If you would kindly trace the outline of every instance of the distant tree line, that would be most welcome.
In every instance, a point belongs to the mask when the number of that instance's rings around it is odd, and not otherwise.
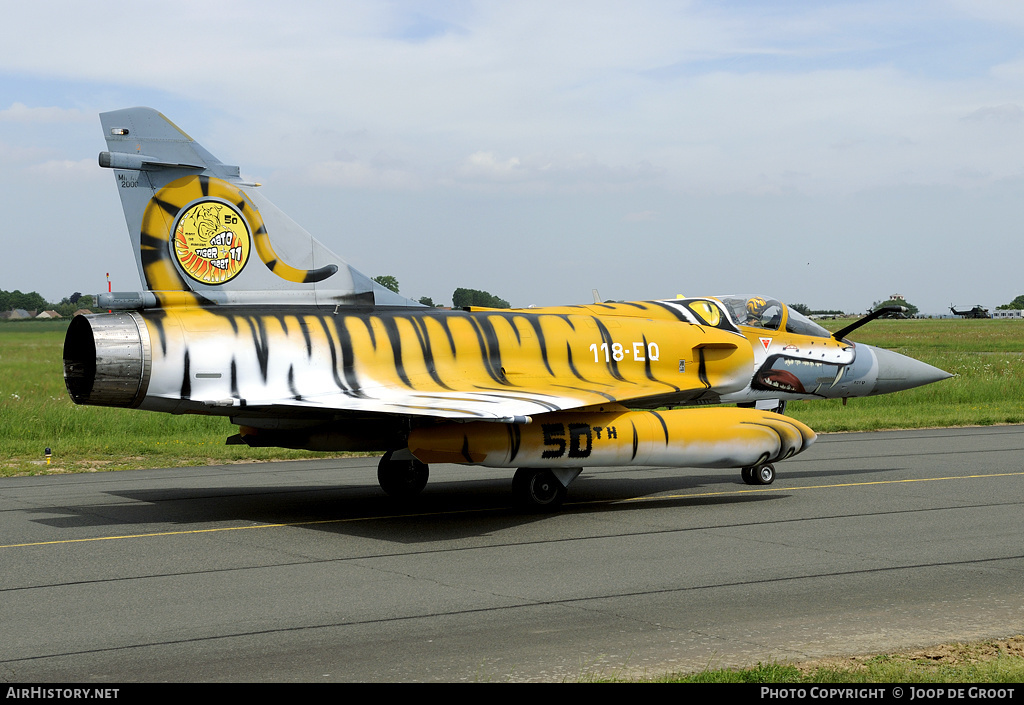
[[[472,306],[495,308],[510,308],[509,302],[485,291],[463,288],[458,288],[454,291],[452,299],[453,303],[453,308],[462,308]]]
[[[47,310],[53,310],[65,317],[70,317],[79,309],[95,309],[96,303],[92,295],[83,295],[78,292],[64,298],[58,303],[47,302],[38,292],[24,293],[18,290],[12,291],[0,290],[0,312],[21,309],[38,313]],[[510,308],[509,302],[488,292],[474,289],[457,288],[452,298],[454,308],[473,306],[495,308]],[[389,275],[381,275],[372,279],[393,292],[399,293],[399,283],[396,277]],[[419,298],[419,303],[431,307],[437,306],[431,297],[424,296]]]
[[[374,281],[397,294],[399,291],[399,283],[396,277],[392,275],[381,275],[373,278]]]
[[[871,312],[880,308],[890,306],[901,306],[908,310],[901,314],[896,314],[892,313],[883,315],[882,318],[899,317],[914,317],[919,313],[919,308],[905,300],[891,299],[881,302],[874,302],[871,307]]]
[[[837,308],[812,308],[805,303],[791,303],[790,307],[794,309],[796,313],[806,316],[845,316],[846,314]]]
[[[24,293],[18,290],[10,291],[0,290],[0,312],[22,309],[39,313],[46,310],[53,310],[65,317],[71,317],[78,309],[95,309],[94,297],[90,295],[83,295],[78,292],[64,298],[58,303],[47,302],[38,292]]]
[[[1024,294],[1022,294],[1013,299],[1010,303],[997,306],[997,310],[1024,310]]]
[[[50,309],[51,305],[43,297],[36,292],[24,293],[19,290],[9,292],[4,290],[0,290],[0,311],[8,311],[14,309],[21,309],[39,311]]]
[[[458,288],[453,292],[452,302],[453,308],[462,308],[471,306],[495,308],[511,308],[509,302],[485,291],[465,288]],[[399,294],[399,281],[394,275],[381,275],[372,278],[375,282],[394,292]],[[423,296],[417,301],[426,306],[435,307],[436,305],[431,297]]]

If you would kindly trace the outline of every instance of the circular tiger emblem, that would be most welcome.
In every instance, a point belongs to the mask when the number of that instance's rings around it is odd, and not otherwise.
[[[193,279],[203,284],[218,285],[230,281],[241,272],[248,260],[251,249],[251,234],[247,221],[237,209],[222,200],[203,199],[185,208],[179,215],[175,224],[172,249],[176,260],[184,272]]]

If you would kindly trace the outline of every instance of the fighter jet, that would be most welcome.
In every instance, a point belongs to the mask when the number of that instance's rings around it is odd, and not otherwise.
[[[448,311],[425,307],[379,285],[336,256],[262,196],[257,184],[242,180],[238,167],[224,164],[156,110],[133,108],[100,114],[107,149],[99,154],[99,166],[113,169],[144,291],[100,294],[98,304],[111,313],[75,317],[68,329],[63,353],[66,387],[75,403],[228,417],[239,429],[227,443],[333,451],[382,451],[377,480],[389,495],[408,498],[425,488],[431,463],[452,463],[514,469],[513,494],[526,509],[551,512],[562,505],[569,485],[585,467],[636,465],[740,469],[744,483],[765,485],[775,480],[774,463],[806,450],[817,437],[806,425],[781,413],[790,400],[858,397],[900,391],[946,378],[948,373],[894,352],[852,342],[845,337],[867,318],[834,334],[769,296],[733,295],[506,310],[472,308]]]

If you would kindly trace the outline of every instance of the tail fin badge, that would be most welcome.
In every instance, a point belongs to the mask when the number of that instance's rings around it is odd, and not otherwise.
[[[184,209],[179,216],[174,228],[173,253],[182,270],[191,278],[203,284],[216,285],[228,282],[241,272],[248,260],[251,249],[251,234],[245,217],[228,203],[219,200],[203,199]]]

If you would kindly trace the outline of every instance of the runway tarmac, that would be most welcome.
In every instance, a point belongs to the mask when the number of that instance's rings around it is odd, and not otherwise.
[[[432,465],[430,485],[415,503],[391,502],[376,485],[376,458],[367,458],[0,479],[0,678],[9,682],[254,681],[568,681],[608,674],[629,675],[880,651],[1024,633],[1024,426],[826,435],[800,457],[779,464],[774,486],[744,486],[737,471],[620,468],[587,470],[570,488],[567,506],[557,515],[523,515],[512,508],[510,471]]]

